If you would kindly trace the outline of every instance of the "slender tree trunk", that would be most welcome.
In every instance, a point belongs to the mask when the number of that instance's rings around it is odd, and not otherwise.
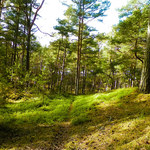
[[[11,58],[11,66],[13,66],[14,61],[13,57],[14,59],[14,55],[12,51]]]
[[[18,34],[19,30],[18,32],[19,28],[19,16],[17,16],[16,27],[14,39],[14,63],[16,61],[17,49],[18,38]]]
[[[87,75],[86,69],[86,65],[83,69],[83,77],[82,90],[82,94],[85,94],[86,82],[86,73]]]
[[[25,50],[25,45],[23,45],[22,56],[21,65],[22,63],[22,72],[24,72],[24,62]],[[24,76],[23,73],[22,76]]]
[[[28,33],[27,38],[27,48],[26,63],[26,70],[29,71],[30,65],[30,56],[31,42],[31,30],[33,26],[37,16],[38,12],[41,8],[43,5],[45,0],[43,0],[41,4],[37,9],[34,15],[32,20],[31,21],[32,11],[33,4],[32,1],[29,5],[29,13],[28,10],[28,3],[26,3],[26,10],[27,8],[26,12],[27,26],[27,35]]]
[[[65,67],[66,57],[66,49],[68,48],[65,47],[63,59],[62,70],[61,78],[60,85],[60,93],[62,89],[62,87],[64,76]]]
[[[31,40],[31,27],[32,29],[31,22],[31,18],[32,8],[32,4],[31,2],[30,7],[29,14],[27,18],[27,48],[26,61],[26,71],[29,72],[30,66],[30,54]]]
[[[149,16],[148,29],[147,44],[147,48],[145,54],[144,64],[143,65],[141,78],[140,85],[140,90],[145,93],[150,93],[150,9],[149,11]]]
[[[59,80],[60,70],[60,62],[59,61],[60,57],[61,43],[60,41],[59,44],[56,60],[55,63],[55,67],[53,75],[53,82],[52,80],[53,84],[53,87],[59,87],[59,82],[60,78]],[[63,36],[62,38],[62,44],[63,42]]]
[[[5,64],[7,68],[8,61],[7,63],[8,51],[8,44],[6,40],[6,51],[5,60]]]
[[[79,94],[80,84],[80,74],[81,60],[81,55],[82,45],[83,35],[84,21],[84,13],[83,15],[84,10],[84,5],[83,1],[81,2],[80,0],[80,12],[82,15],[80,16],[79,17],[79,22],[78,37],[78,44],[77,59],[77,69],[76,84],[76,90],[75,94],[77,95]]]
[[[81,45],[81,22],[80,21],[81,21],[79,17],[79,30],[78,33],[79,31],[78,36],[78,44],[77,57],[77,69],[76,82],[76,93],[74,94],[78,95],[79,93],[79,89],[80,75],[80,61],[81,57],[80,59],[81,55],[81,47],[80,49]]]
[[[26,70],[29,71],[30,65],[30,46],[31,38],[31,34],[30,30],[29,30],[27,38],[27,49],[26,62]]]
[[[98,90],[98,92],[100,92],[102,88],[103,84],[102,80],[100,79],[99,78]]]
[[[111,79],[111,89],[112,91],[115,87],[115,68],[112,60],[110,58],[110,63],[111,75],[110,73]]]
[[[6,0],[0,0],[0,20],[2,16],[2,10],[4,5],[4,1]]]

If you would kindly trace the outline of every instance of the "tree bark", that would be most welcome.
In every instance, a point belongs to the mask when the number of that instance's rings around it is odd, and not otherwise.
[[[0,0],[0,20],[2,16],[2,11],[4,4],[5,0]]]
[[[144,63],[143,65],[141,78],[140,85],[140,91],[144,92],[145,93],[150,93],[150,9],[149,12],[149,18],[148,27],[147,42],[147,48],[145,54]]]
[[[81,21],[80,23],[81,19],[79,17],[79,25],[78,38],[78,44],[77,57],[77,70],[76,83],[76,93],[74,94],[78,95],[79,93],[79,88],[80,74],[80,66],[81,52],[81,47],[80,49],[81,45],[80,46],[81,42],[80,44],[81,40]]]
[[[63,58],[62,71],[61,75],[60,88],[60,92],[61,92],[64,78],[65,67],[66,57],[66,53],[67,45],[64,50]],[[66,91],[65,90],[65,92],[66,92]]]
[[[17,47],[18,40],[19,28],[19,15],[17,15],[16,26],[14,40],[14,63],[16,61]]]
[[[77,95],[79,94],[80,84],[80,74],[81,60],[81,55],[82,45],[83,35],[84,21],[84,13],[83,15],[84,11],[84,2],[82,1],[80,1],[80,13],[81,13],[79,17],[79,22],[78,37],[78,43],[77,58],[77,71],[76,82],[76,86],[75,90],[76,88],[75,94]]]
[[[86,70],[86,66],[84,66],[83,71],[83,77],[82,90],[82,94],[85,94],[86,82],[87,71]]]
[[[31,30],[33,26],[36,19],[37,15],[39,11],[43,5],[45,0],[43,0],[41,4],[37,9],[32,20],[31,21],[32,8],[32,4],[31,2],[30,7],[29,14],[26,10],[27,24],[27,34],[28,32],[27,39],[27,48],[26,63],[26,70],[29,71],[30,65],[30,55],[31,41]]]

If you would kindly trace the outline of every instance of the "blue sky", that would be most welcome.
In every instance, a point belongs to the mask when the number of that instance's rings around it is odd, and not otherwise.
[[[63,18],[64,11],[68,8],[67,7],[62,5],[61,2],[63,0],[45,0],[45,2],[39,13],[40,17],[39,18],[36,22],[36,23],[43,32],[51,33],[54,32],[53,27],[53,26],[57,25],[57,21],[55,21],[59,18]],[[117,24],[119,20],[118,17],[118,13],[116,10],[117,8],[121,8],[122,6],[126,5],[128,0],[110,0],[111,4],[111,5],[110,9],[106,11],[107,16],[103,18],[103,23],[99,22],[91,22],[91,26],[93,23],[98,31],[99,32],[105,32],[107,33],[111,31],[111,29],[112,25]],[[38,41],[44,46],[44,45],[48,45],[51,39],[50,37],[39,32],[37,32],[36,35],[38,37]],[[67,0],[68,2],[71,0]],[[40,1],[42,0],[38,0]]]

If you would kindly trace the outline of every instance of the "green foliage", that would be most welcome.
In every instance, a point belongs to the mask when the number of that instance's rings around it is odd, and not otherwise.
[[[8,5],[16,6],[6,10],[6,14],[2,16],[2,25],[7,24],[6,29],[2,28],[2,37],[0,49],[0,68],[1,76],[10,83],[11,83],[15,90],[20,89],[32,89],[38,93],[44,91],[54,93],[75,93],[77,70],[77,66],[80,68],[78,74],[80,74],[79,81],[79,91],[83,94],[94,93],[98,91],[106,91],[110,89],[115,89],[125,87],[133,87],[139,85],[142,64],[144,52],[146,48],[146,37],[148,18],[148,5],[134,0],[120,10],[120,14],[122,15],[121,21],[114,27],[113,32],[107,35],[104,33],[96,33],[93,27],[88,26],[88,22],[96,18],[96,19],[104,17],[105,11],[110,7],[110,3],[108,0],[98,1],[97,0],[91,1],[72,0],[72,5],[66,5],[69,7],[64,14],[64,19],[61,18],[57,20],[58,24],[54,28],[58,34],[56,34],[55,40],[51,41],[49,47],[41,47],[34,36],[31,36],[31,46],[30,50],[31,54],[30,60],[27,60],[27,28],[28,30],[26,17],[31,13],[32,19],[35,12],[29,12],[30,4],[32,3],[35,9],[40,5],[35,1],[30,1],[26,2],[26,6],[23,11],[21,8],[25,6],[21,1],[17,0],[8,3]],[[27,62],[30,62],[30,70],[26,71]],[[79,51],[80,59],[78,59],[77,50]]]

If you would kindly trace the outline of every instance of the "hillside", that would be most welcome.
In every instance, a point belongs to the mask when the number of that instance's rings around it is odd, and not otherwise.
[[[59,150],[63,149],[70,150],[90,150],[94,149],[101,150],[116,150],[135,149],[150,150],[150,94],[140,94],[136,88],[127,88],[125,89],[120,89],[105,93],[99,93],[90,95],[70,96],[72,95],[67,96],[43,95],[36,95],[28,94],[28,95],[16,98],[16,95],[10,94],[7,98],[7,103],[0,104],[0,149],[44,149]]]

